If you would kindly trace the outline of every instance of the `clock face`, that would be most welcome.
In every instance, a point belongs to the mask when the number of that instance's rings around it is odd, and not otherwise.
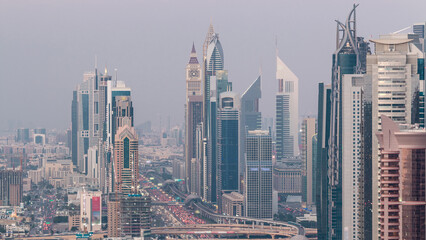
[[[199,71],[195,69],[193,69],[189,71],[189,77],[199,77]]]

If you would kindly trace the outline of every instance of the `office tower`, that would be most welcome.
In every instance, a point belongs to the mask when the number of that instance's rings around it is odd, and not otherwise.
[[[101,156],[105,156],[102,166],[106,166],[104,171],[102,172],[103,180],[105,186],[104,188],[106,192],[112,192],[114,187],[113,177],[114,179],[113,166],[113,149],[115,137],[118,127],[124,126],[124,124],[130,124],[132,128],[134,123],[133,118],[133,109],[131,99],[131,89],[125,85],[124,81],[111,81],[109,76],[105,74],[106,94],[106,107],[105,105],[106,112],[105,116],[104,145],[105,153]]]
[[[206,184],[203,184],[203,189],[206,189],[206,201],[216,202],[217,197],[216,194],[216,136],[216,114],[217,108],[216,103],[222,84],[219,85],[221,79],[216,79],[217,71],[219,70],[223,70],[224,66],[224,56],[218,33],[215,33],[211,24],[207,35],[203,50],[204,69],[203,74],[204,79],[203,86],[204,87],[203,94],[204,95],[203,106],[204,137],[206,141],[206,148],[207,154],[205,154],[206,158],[202,161],[206,162],[206,175],[202,176],[207,179]],[[221,77],[223,81],[227,80],[227,74],[223,73]]]
[[[201,81],[202,80],[201,71],[201,67],[198,61],[194,44],[193,43],[189,61],[186,68],[186,91],[185,114],[185,142],[186,172],[185,179],[187,186],[187,191],[191,193],[196,193],[196,185],[199,183],[191,176],[196,174],[191,166],[192,161],[196,159],[196,129],[198,124],[202,122],[203,112],[203,101]]]
[[[110,119],[111,128],[110,132],[107,132],[107,135],[111,135],[111,144],[114,145],[115,138],[114,138],[119,128],[126,125],[132,127],[134,126],[133,115],[133,108],[131,98],[131,89],[127,87],[123,81],[118,81],[114,87],[113,86],[110,95],[111,103],[106,103],[111,105],[111,110],[112,108]]]
[[[121,220],[120,216],[121,212],[120,205],[120,201],[121,195],[120,195],[116,193],[109,193],[108,196],[107,208],[108,210],[107,217],[108,215],[108,237],[111,238],[116,238],[121,237]]]
[[[379,150],[378,141],[375,133],[381,130],[381,114],[385,115],[398,124],[410,124],[415,122],[415,116],[417,116],[418,106],[419,85],[418,60],[423,58],[423,53],[413,44],[406,34],[393,34],[391,35],[382,35],[379,39],[371,40],[375,45],[375,53],[367,57],[367,76],[370,80],[372,84],[372,150],[372,189],[372,233],[373,239],[377,239],[379,235],[378,228],[380,199],[379,198],[379,184],[376,176],[380,174],[379,161]]]
[[[224,193],[229,193],[235,191],[239,191],[239,181],[240,177],[239,170],[239,144],[240,122],[240,98],[238,94],[233,92],[224,92],[220,94],[217,115],[217,192],[219,207],[221,211],[221,198]]]
[[[366,59],[365,58],[368,54],[370,48],[363,38],[356,36],[356,9],[357,5],[355,5],[349,14],[345,23],[337,22],[336,50],[333,55],[332,78],[331,110],[330,129],[330,137],[328,150],[329,154],[328,165],[328,208],[327,231],[323,229],[328,234],[325,239],[341,239],[345,236],[342,218],[343,193],[343,183],[342,174],[343,159],[342,155],[343,145],[343,117],[343,106],[342,102],[343,96],[343,88],[342,86],[343,76],[347,74],[357,74],[364,73]]]
[[[284,63],[277,55],[277,61],[276,78],[278,82],[278,92],[276,95],[276,160],[279,161],[284,158],[295,156],[299,155],[298,136],[298,116],[298,78]]]
[[[278,194],[284,198],[289,195],[302,195],[303,182],[302,167],[302,160],[298,157],[294,157],[290,158],[284,159],[274,165],[273,170],[273,188]]]
[[[323,83],[319,83],[318,88],[318,98],[317,135],[317,162],[315,170],[315,174],[317,177],[316,181],[317,185],[315,194],[317,213],[317,223],[318,239],[321,240],[327,239],[328,223],[329,216],[328,215],[328,153],[330,132],[331,114],[331,85],[326,85]]]
[[[118,192],[129,193],[134,193],[136,190],[139,173],[138,162],[138,137],[133,127],[126,125],[119,128],[115,136],[114,151],[114,165],[113,169],[114,173],[113,175],[114,191]]]
[[[241,99],[240,138],[240,144],[239,142],[240,152],[239,160],[240,162],[240,182],[243,182],[244,177],[245,161],[245,139],[247,131],[258,130],[262,128],[262,120],[261,113],[259,109],[259,101],[261,97],[261,76],[259,76],[249,87],[246,91],[242,94]],[[243,187],[240,187],[240,191],[244,189]]]
[[[45,128],[36,128],[38,129],[33,129],[33,133],[36,134],[42,134],[46,135],[47,133]]]
[[[272,139],[268,131],[256,130],[252,131],[249,131],[246,138],[246,182],[244,194],[245,208],[245,216],[255,218],[272,218],[272,143]]]
[[[304,186],[303,192],[304,200],[308,205],[312,205],[314,203],[313,188],[313,174],[314,176],[313,169],[314,171],[313,161],[312,156],[313,158],[312,139],[316,132],[316,118],[307,118],[303,119],[301,131],[302,148],[301,149],[301,157],[303,162],[302,169],[303,178]]]
[[[362,230],[364,221],[363,216],[364,195],[362,186],[364,183],[361,173],[363,160],[364,144],[370,141],[364,141],[364,136],[363,132],[365,120],[364,115],[364,108],[366,100],[371,101],[371,86],[365,82],[364,74],[347,74],[342,76],[341,86],[342,92],[341,98],[342,112],[341,114],[342,118],[342,159],[341,164],[342,174],[341,178],[342,184],[342,219],[343,235],[349,239],[361,239],[364,233]]]
[[[24,143],[28,143],[30,141],[29,136],[29,129],[27,128],[19,128],[21,129],[17,129],[17,133],[16,138],[15,137],[16,142]]]
[[[77,128],[77,165],[80,172],[86,173],[87,169],[87,155],[89,147],[98,146],[100,134],[99,129],[100,124],[99,113],[99,88],[97,71],[93,72],[84,73],[83,82],[77,86],[77,117],[78,121]]]
[[[80,194],[80,220],[81,218],[80,227],[80,232],[87,232],[100,231],[102,226],[102,220],[101,216],[102,206],[102,192],[98,191],[91,191],[83,190]]]
[[[151,213],[151,200],[149,196],[138,194],[124,194],[110,193],[108,197],[108,237],[115,238],[129,236],[134,238],[139,237],[143,237],[146,239],[150,237]]]
[[[380,148],[380,177],[379,181],[380,187],[379,223],[380,233],[379,239],[426,239],[425,225],[426,203],[425,188],[426,182],[425,173],[426,131],[415,126],[405,125],[399,126],[387,116],[381,114],[381,123],[382,131],[376,133]]]
[[[115,103],[113,106],[113,118],[114,126],[113,128],[115,132],[114,133],[121,127],[126,125],[127,126],[133,127],[134,126],[133,119],[133,108],[131,98],[131,96],[116,96],[115,99]]]
[[[206,153],[206,151],[204,151],[205,147],[204,143],[205,143],[203,136],[203,122],[202,122],[197,125],[196,130],[196,140],[195,145],[196,143],[196,148],[195,159],[192,159],[196,162],[194,167],[196,167],[197,171],[191,173],[197,179],[196,184],[192,184],[192,188],[191,192],[195,192],[196,193],[203,199],[205,199],[205,190],[203,187],[206,183],[207,179],[205,177],[204,179],[206,168],[207,170],[206,163],[202,160],[206,158],[202,155]]]
[[[122,236],[130,236],[134,238],[139,237],[144,237],[144,239],[149,239],[150,234],[151,216],[151,200],[149,196],[145,196],[140,194],[128,194],[126,195],[122,195],[120,201],[120,207],[121,211],[120,215],[121,221],[121,226]]]
[[[19,206],[22,201],[23,193],[23,185],[22,181],[23,177],[23,173],[20,169],[19,171],[13,170],[0,170],[0,206]]]
[[[88,149],[87,160],[87,177],[92,178],[98,185],[99,183],[101,171],[101,164],[99,160],[100,160],[100,150],[99,152],[100,147],[97,146],[93,146]]]
[[[178,159],[174,159],[172,163],[172,177],[175,179],[184,179],[185,177],[186,172],[185,168],[186,168],[185,162],[182,161]]]
[[[73,97],[71,107],[71,120],[72,126],[71,124],[72,138],[72,145],[71,143],[72,150],[71,148],[72,161],[74,166],[78,166],[78,132],[79,134],[78,127],[78,97],[77,93],[78,93],[75,89],[73,92]]]

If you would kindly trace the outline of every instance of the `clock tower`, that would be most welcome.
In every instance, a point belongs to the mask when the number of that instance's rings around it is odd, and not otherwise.
[[[194,44],[193,44],[189,62],[188,63],[186,69],[186,94],[187,98],[190,96],[198,96],[202,95],[201,82],[201,67],[198,61],[197,56],[197,55]]]
[[[202,122],[203,116],[203,103],[201,66],[198,61],[194,43],[193,45],[189,61],[186,67],[186,90],[185,113],[185,174],[186,192],[201,195],[201,184],[200,186],[201,178],[202,160],[197,153],[197,126]]]

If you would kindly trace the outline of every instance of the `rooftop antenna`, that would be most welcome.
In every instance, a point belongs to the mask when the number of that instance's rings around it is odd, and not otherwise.
[[[406,27],[397,31],[396,31],[390,34],[397,34],[401,32],[405,31],[411,28],[413,26],[409,26],[407,27]]]
[[[278,57],[278,46],[277,39],[277,35],[275,35],[275,47],[276,57]]]
[[[95,53],[95,69],[97,69],[97,55]]]
[[[117,72],[118,74],[118,69],[116,68],[114,69],[115,73],[115,83],[114,84],[116,88],[117,86],[118,76]]]

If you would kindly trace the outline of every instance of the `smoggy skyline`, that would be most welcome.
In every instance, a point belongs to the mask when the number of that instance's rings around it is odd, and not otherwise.
[[[98,70],[103,72],[106,65],[110,74],[114,76],[114,68],[118,69],[118,80],[123,80],[132,90],[132,98],[135,110],[135,125],[151,119],[156,127],[161,115],[164,127],[169,115],[173,126],[184,122],[185,82],[185,67],[194,41],[200,63],[202,59],[202,45],[211,21],[220,38],[225,54],[225,69],[229,70],[229,80],[233,82],[234,91],[241,93],[258,77],[261,68],[262,76],[262,91],[261,110],[264,117],[274,117],[276,85],[275,74],[275,42],[277,38],[279,56],[299,78],[299,112],[301,116],[315,115],[317,111],[317,82],[329,83],[331,78],[331,56],[335,49],[336,19],[344,21],[354,2],[350,1],[229,1],[100,1],[19,1],[0,1],[0,113],[0,130],[19,127],[40,127],[66,129],[71,125],[71,106],[72,92],[78,83],[82,82],[84,71],[93,71],[97,55]],[[362,0],[357,10],[357,35],[369,39],[407,27],[417,22],[426,21],[426,2],[416,1],[392,2],[381,0],[372,2]]]

